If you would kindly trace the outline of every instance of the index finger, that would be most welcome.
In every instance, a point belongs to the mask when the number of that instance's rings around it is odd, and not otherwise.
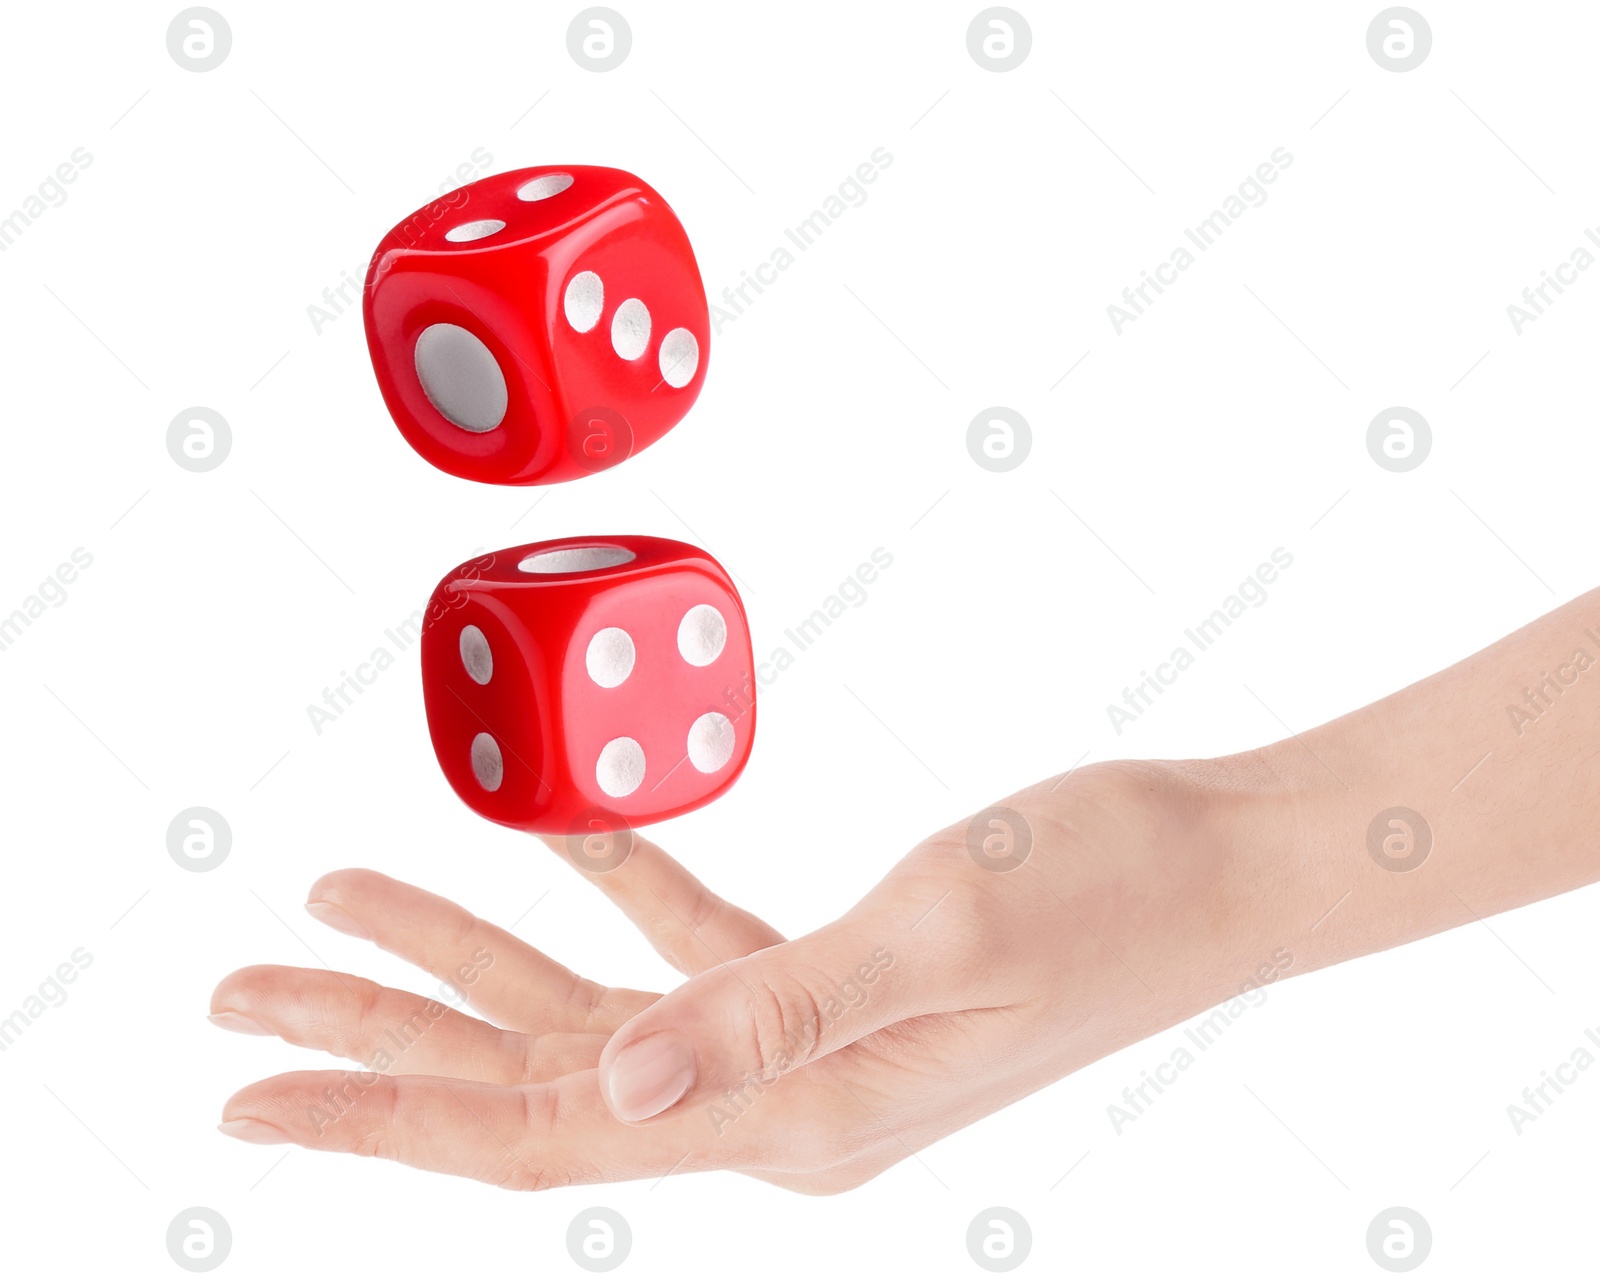
[[[784,936],[760,918],[718,896],[654,842],[624,827],[621,831],[540,835],[540,839],[617,904],[663,958],[684,974],[691,976],[785,941]]]
[[[407,960],[459,990],[473,1006],[503,1027],[526,1032],[556,1031],[607,1034],[658,998],[649,992],[610,987],[581,977],[507,931],[480,919],[453,901],[370,870],[347,869],[324,874],[312,888],[307,908],[316,918],[335,928],[367,938],[381,948]]]

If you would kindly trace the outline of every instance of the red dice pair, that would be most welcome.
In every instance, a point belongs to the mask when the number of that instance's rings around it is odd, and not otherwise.
[[[700,393],[711,334],[704,290],[687,234],[660,194],[640,179],[620,170],[589,166],[528,168],[481,179],[413,213],[386,235],[373,255],[363,296],[368,347],[389,412],[412,447],[433,465],[455,476],[496,484],[545,484],[570,480],[614,465],[658,439],[684,416]]]
[[[733,582],[715,559],[690,545],[652,537],[562,539],[523,546],[470,560],[444,577],[430,600],[420,648],[425,700],[431,740],[448,781],[468,806],[489,819],[526,830],[574,835],[612,831],[674,816],[714,799],[731,785],[747,762],[754,730],[754,668],[747,620]]]
[[[416,452],[447,473],[490,484],[544,484],[570,480],[614,465],[663,436],[693,405],[704,378],[710,329],[704,291],[686,233],[660,195],[630,173],[587,165],[522,170],[477,181],[414,213],[386,235],[371,260],[364,302],[369,349],[388,411]],[[483,816],[523,829],[585,836],[672,816],[712,800],[734,782],[748,757],[754,725],[752,661],[747,623],[734,584],[710,555],[686,545],[653,537],[575,539],[516,548],[471,561],[445,577],[430,601],[421,649],[429,731],[445,775],[462,799]]]

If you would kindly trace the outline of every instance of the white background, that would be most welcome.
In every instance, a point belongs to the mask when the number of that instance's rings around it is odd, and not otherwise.
[[[979,1274],[964,1249],[967,1222],[992,1204],[1022,1212],[1035,1236],[1024,1274],[1371,1275],[1366,1225],[1390,1204],[1424,1213],[1436,1238],[1424,1275],[1546,1274],[1589,1257],[1598,1071],[1517,1137],[1505,1109],[1600,1021],[1595,889],[1280,986],[1120,1137],[1105,1108],[1180,1042],[1169,1030],[946,1140],[848,1196],[813,1201],[726,1173],[523,1196],[381,1163],[231,1142],[213,1131],[224,1098],[248,1080],[322,1060],[206,1024],[209,990],[238,965],[323,963],[425,991],[433,982],[303,914],[305,889],[326,869],[364,864],[452,896],[596,979],[658,989],[676,979],[603,899],[528,838],[477,819],[452,795],[431,758],[413,647],[320,736],[305,712],[473,550],[580,533],[644,532],[701,543],[739,575],[761,656],[880,546],[894,566],[763,695],[753,762],[724,800],[651,833],[719,891],[798,934],[840,913],[918,838],[1082,757],[1217,755],[1312,726],[1449,663],[1593,585],[1597,270],[1518,336],[1505,309],[1599,224],[1593,5],[1428,5],[1434,48],[1416,71],[1384,71],[1365,48],[1377,3],[1023,7],[1034,44],[1016,71],[984,71],[965,47],[976,5],[618,3],[634,34],[629,59],[604,75],[577,66],[564,34],[579,5],[219,3],[233,30],[230,58],[204,75],[179,69],[164,45],[174,7],[137,3],[14,7],[0,52],[0,215],[82,146],[94,161],[0,256],[7,450],[0,480],[0,616],[17,607],[79,546],[94,563],[0,658],[6,815],[0,1013],[16,1007],[79,946],[94,962],[0,1057],[8,1271],[167,1275],[166,1224],[190,1204],[221,1211],[235,1236],[223,1274],[580,1274],[564,1250],[567,1222],[595,1203],[622,1211],[635,1234],[627,1275]],[[542,162],[615,164],[654,183],[688,227],[710,294],[737,283],[880,146],[893,164],[780,280],[712,340],[705,393],[679,428],[618,470],[550,490],[485,489],[429,469],[386,419],[354,311],[315,332],[306,310],[480,147],[496,172]],[[1278,546],[1295,562],[1250,613],[1119,738],[1105,709]],[[1118,337],[1105,310],[1279,146],[1294,164],[1147,313]],[[217,471],[191,475],[166,454],[167,423],[188,405],[211,406],[232,425],[233,451]],[[988,405],[1011,406],[1032,424],[1032,454],[1009,474],[984,471],[966,453],[967,423]],[[196,875],[167,856],[166,824],[192,804],[223,812],[235,839],[225,864]],[[1391,404],[1420,411],[1435,437],[1422,467],[1392,475],[1367,456],[1367,423]]]

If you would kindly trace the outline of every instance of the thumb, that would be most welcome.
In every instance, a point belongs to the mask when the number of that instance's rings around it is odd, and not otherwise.
[[[721,1097],[726,1090],[767,1083],[883,1027],[916,1015],[965,1007],[953,960],[937,957],[942,948],[913,945],[905,928],[875,928],[873,920],[847,917],[812,934],[735,959],[692,978],[617,1029],[602,1053],[599,1066],[601,1091],[612,1113],[625,1122],[645,1121],[678,1104],[687,1106]]]

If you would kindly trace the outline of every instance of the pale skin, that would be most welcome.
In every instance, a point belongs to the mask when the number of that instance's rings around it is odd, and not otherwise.
[[[352,975],[277,966],[246,967],[223,980],[212,996],[212,1018],[229,1029],[270,1035],[376,1069],[294,1071],[246,1086],[224,1104],[222,1131],[242,1140],[362,1154],[523,1190],[729,1168],[807,1194],[850,1190],[928,1144],[1118,1049],[1235,997],[1255,983],[1295,975],[1475,921],[1600,879],[1600,843],[1592,838],[1600,781],[1600,590],[1581,597],[1442,672],[1318,728],[1255,751],[1213,760],[1095,763],[1027,787],[1002,801],[1032,832],[1026,860],[1008,871],[969,853],[969,827],[994,835],[987,811],[922,841],[841,918],[793,941],[708,890],[657,846],[639,837],[620,867],[582,874],[612,899],[686,980],[666,994],[596,985],[451,902],[368,870],[334,871],[313,885],[307,909],[323,923],[370,940],[462,989],[482,1019]],[[1397,826],[1375,819],[1396,807],[1411,811]]]

